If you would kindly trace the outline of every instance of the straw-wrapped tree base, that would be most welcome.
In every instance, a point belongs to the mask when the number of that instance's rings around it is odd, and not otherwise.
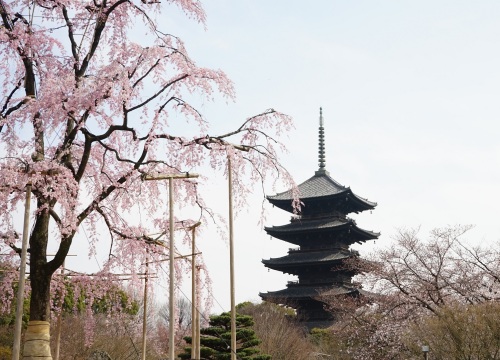
[[[29,321],[25,336],[23,355],[23,360],[52,360],[51,352],[50,347],[50,323],[46,321]]]

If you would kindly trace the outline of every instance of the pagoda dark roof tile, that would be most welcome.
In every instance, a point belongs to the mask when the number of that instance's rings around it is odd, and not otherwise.
[[[351,219],[344,219],[336,217],[327,217],[329,218],[313,219],[295,219],[289,223],[284,225],[275,226],[269,227],[265,227],[266,231],[280,232],[299,231],[307,231],[319,229],[328,229],[343,226],[350,223],[355,226],[355,222]]]
[[[314,199],[344,197],[349,198],[353,201],[355,205],[349,212],[355,211],[356,212],[374,208],[377,204],[376,202],[372,202],[353,193],[351,189],[342,185],[329,176],[328,171],[317,171],[314,176],[298,185],[298,195],[301,201],[307,205],[307,202]],[[287,191],[273,195],[267,196],[267,199],[273,204],[287,211],[293,211],[292,203],[295,193],[292,188]]]
[[[343,250],[332,250],[323,249],[316,251],[309,251],[305,252],[301,251],[291,251],[288,255],[281,257],[277,258],[273,258],[266,260],[261,261],[266,265],[280,265],[297,264],[320,263],[326,263],[333,262],[350,258],[357,255],[359,253]]]
[[[329,176],[327,172],[323,172],[315,175],[302,183],[298,185],[300,199],[314,198],[338,194],[349,191],[350,189],[340,184]],[[291,189],[284,192],[271,196],[267,196],[269,200],[287,200],[292,201],[294,193]]]
[[[345,295],[354,293],[359,291],[359,289],[352,287],[348,287],[344,285],[337,286],[333,285],[326,287],[304,286],[291,286],[281,290],[264,293],[259,293],[259,295],[263,300],[270,299],[276,299],[278,300],[283,299],[283,302],[288,301],[295,299],[308,298],[312,298],[322,296],[327,296],[325,297],[334,296]]]
[[[271,235],[282,233],[305,232],[310,232],[316,230],[334,229],[346,226],[351,226],[352,231],[366,235],[371,239],[377,238],[380,234],[378,233],[362,229],[356,226],[355,220],[349,219],[344,219],[336,217],[329,217],[331,218],[313,219],[304,219],[306,220],[298,219],[287,224],[279,226],[266,227],[263,229]]]

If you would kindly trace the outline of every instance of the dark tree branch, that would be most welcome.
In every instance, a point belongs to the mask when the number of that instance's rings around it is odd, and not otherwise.
[[[162,88],[150,97],[142,102],[128,109],[128,113],[138,109],[142,107],[150,102],[155,99],[164,92],[171,86],[181,81],[191,75],[188,74],[185,74],[181,75],[177,78],[167,83],[161,87]]]
[[[101,39],[102,34],[106,25],[109,15],[119,6],[126,3],[129,3],[129,0],[117,0],[105,13],[103,10],[106,6],[106,1],[103,1],[100,7],[97,17],[96,24],[92,41],[89,51],[84,58],[80,67],[76,72],[76,76],[80,77],[84,76],[86,72],[92,58],[96,51]]]
[[[63,17],[64,17],[68,30],[68,35],[71,45],[71,49],[73,57],[75,61],[74,68],[76,72],[78,65],[79,61],[78,46],[74,38],[74,33],[73,24],[69,17],[66,6],[63,5],[62,8]]]
[[[5,117],[10,113],[16,110],[22,106],[26,101],[27,100],[24,100],[14,106],[13,108],[7,109],[10,101],[16,92],[21,88],[22,82],[25,79],[23,78],[19,80],[14,88],[9,94],[6,98],[0,114],[3,114],[3,117]]]

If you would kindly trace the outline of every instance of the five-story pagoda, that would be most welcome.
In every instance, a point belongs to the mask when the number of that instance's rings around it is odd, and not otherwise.
[[[313,176],[298,186],[301,209],[300,215],[294,215],[288,225],[265,227],[266,232],[273,237],[298,246],[288,251],[288,255],[262,261],[267,268],[298,276],[298,281],[289,281],[286,289],[258,294],[263,300],[279,304],[284,304],[296,309],[299,320],[307,323],[308,327],[319,326],[328,326],[334,320],[334,314],[325,310],[324,301],[331,303],[339,296],[356,296],[363,291],[352,283],[352,278],[356,273],[356,269],[351,266],[344,266],[346,260],[359,257],[358,252],[350,249],[350,245],[377,238],[380,234],[359,228],[354,220],[346,215],[372,209],[377,205],[354,194],[350,188],[342,186],[331,177],[325,167],[325,155],[324,132],[322,110],[320,109],[319,144],[319,169]],[[293,214],[293,191],[289,190],[266,198],[270,203]]]

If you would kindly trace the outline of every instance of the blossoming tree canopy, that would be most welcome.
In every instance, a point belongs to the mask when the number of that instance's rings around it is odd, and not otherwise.
[[[135,272],[147,254],[154,257],[159,247],[146,234],[167,229],[164,214],[165,204],[160,196],[161,183],[142,181],[144,174],[174,174],[192,171],[207,165],[224,172],[228,155],[231,159],[236,200],[242,202],[252,183],[262,181],[267,177],[290,179],[277,160],[277,152],[282,146],[277,137],[292,126],[290,118],[271,109],[243,120],[240,125],[221,134],[211,134],[211,123],[191,104],[192,94],[212,100],[216,92],[229,99],[235,96],[231,82],[222,71],[199,67],[189,56],[181,39],[163,30],[162,15],[177,5],[189,18],[205,23],[205,14],[199,2],[194,0],[172,0],[167,2],[136,0],[0,0],[1,27],[0,32],[0,201],[3,205],[0,211],[0,233],[3,250],[9,249],[14,259],[20,250],[19,229],[14,214],[23,206],[25,185],[31,182],[34,196],[33,227],[29,238],[31,290],[30,320],[48,321],[50,314],[50,285],[54,272],[63,264],[76,234],[84,227],[94,243],[105,235],[98,226],[106,226],[106,235],[124,241],[111,241],[110,260],[102,272],[108,272],[120,266]],[[197,206],[203,218],[208,210],[194,180],[176,181],[175,191],[180,203]],[[144,208],[153,218],[147,226],[129,224],[122,216],[136,207]],[[47,259],[48,242],[56,244],[55,257]]]

